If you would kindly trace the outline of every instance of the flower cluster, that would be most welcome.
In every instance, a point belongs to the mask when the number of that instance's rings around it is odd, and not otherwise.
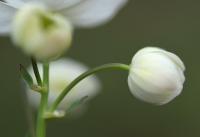
[[[0,2],[0,16],[0,35],[11,35],[13,43],[31,58],[32,66],[26,69],[21,65],[20,69],[23,79],[27,82],[25,89],[28,95],[28,99],[32,106],[38,109],[36,132],[36,137],[45,137],[45,119],[50,118],[57,118],[69,113],[73,113],[76,114],[85,109],[88,105],[87,101],[96,96],[99,92],[101,88],[101,84],[94,74],[107,69],[117,69],[124,70],[129,72],[128,78],[128,85],[131,92],[136,98],[149,103],[157,105],[162,105],[171,101],[181,93],[185,79],[184,73],[185,69],[184,64],[178,56],[172,53],[157,47],[147,47],[140,50],[135,54],[130,65],[118,63],[110,63],[91,69],[80,63],[72,59],[58,59],[71,45],[75,28],[87,28],[97,26],[107,22],[113,18],[122,7],[126,4],[128,0],[5,0],[4,2]]]
[[[20,48],[29,56],[31,56],[42,62],[46,62],[54,60],[61,56],[70,46],[73,38],[73,32],[74,28],[88,28],[97,26],[105,23],[112,19],[121,8],[126,4],[127,0],[56,0],[58,1],[50,0],[5,0],[5,2],[0,2],[0,12],[5,14],[0,14],[0,35],[11,35],[12,40],[15,45]],[[61,60],[51,63],[50,74],[49,79],[50,77],[49,97],[48,102],[49,106],[53,103],[60,93],[66,86],[82,73],[87,70],[86,67],[79,63],[69,59],[67,60]],[[59,109],[68,110],[78,101],[85,96],[92,98],[99,90],[100,85],[96,77],[94,77],[82,82],[66,96],[58,107]],[[38,107],[40,100],[40,95],[36,92],[31,92],[29,86],[27,86],[27,91],[30,101],[33,106]],[[30,77],[33,81],[34,85],[36,85],[36,80],[33,71],[29,69]],[[39,72],[43,77],[42,65],[38,64]]]
[[[0,35],[6,35],[11,33],[12,37],[14,43],[18,46],[28,55],[34,56],[37,60],[44,61],[55,59],[62,55],[64,51],[68,49],[71,43],[74,28],[88,28],[97,26],[107,22],[113,18],[116,14],[118,10],[120,10],[127,1],[128,0],[5,0],[5,2],[0,2],[0,12],[4,14],[0,14]]]

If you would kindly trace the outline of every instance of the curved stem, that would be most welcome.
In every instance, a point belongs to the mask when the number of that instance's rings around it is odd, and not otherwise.
[[[58,106],[70,90],[75,86],[82,80],[87,77],[95,73],[100,72],[106,70],[114,70],[112,69],[127,70],[128,72],[129,68],[129,65],[118,63],[109,63],[111,64],[106,64],[95,68],[85,72],[85,73],[82,74],[70,83],[61,93],[52,105],[50,109],[50,112],[54,112]]]
[[[45,137],[46,135],[46,125],[44,115],[45,114],[48,102],[48,98],[49,84],[49,65],[48,63],[44,63],[43,68],[43,87],[44,87],[42,92],[41,93],[41,99],[40,106],[38,111],[37,122],[36,133],[36,137]]]

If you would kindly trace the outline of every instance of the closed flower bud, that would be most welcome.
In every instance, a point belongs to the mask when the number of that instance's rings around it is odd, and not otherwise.
[[[184,73],[185,67],[182,61],[181,61],[179,57],[174,54],[159,48],[148,47],[141,50],[136,53],[132,60],[130,71],[128,79],[128,84],[132,94],[139,99],[149,103],[160,105],[166,104],[172,100],[181,93],[185,79]]]
[[[37,59],[41,61],[43,61],[55,59],[61,55],[62,55],[62,53],[68,49],[71,43],[72,37],[72,28],[69,22],[63,17],[62,16],[55,13],[49,12],[44,6],[35,4],[28,4],[22,7],[17,13],[13,21],[12,38],[15,44],[19,47],[27,54],[31,56],[33,56]]]
[[[48,105],[50,106],[60,94],[67,86],[69,84],[76,78],[81,74],[88,70],[88,68],[84,65],[78,62],[71,59],[59,59],[61,60],[53,61],[50,65],[50,73],[49,77],[50,81]],[[101,85],[97,77],[93,75],[93,76],[87,78],[82,81],[75,86],[66,96],[58,107],[58,109],[65,111],[68,113],[72,113],[74,112],[81,113],[86,110],[85,109],[87,105],[89,100],[96,96],[99,93]],[[40,98],[40,94],[34,91],[30,90],[30,89],[27,85],[26,89],[28,94],[29,100],[31,105],[36,108],[39,106]],[[42,66],[40,63],[38,66],[41,77],[42,75]],[[31,67],[28,69],[30,74],[35,78],[34,75],[32,68]],[[36,79],[34,79],[34,83],[36,83]]]

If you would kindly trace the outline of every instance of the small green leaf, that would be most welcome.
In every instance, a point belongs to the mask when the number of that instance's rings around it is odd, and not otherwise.
[[[23,78],[27,83],[31,88],[33,84],[33,80],[31,76],[24,67],[24,66],[20,64],[20,71],[21,75]]]
[[[84,97],[77,101],[72,104],[68,110],[69,113],[71,111],[81,104],[83,104],[88,98],[88,96],[84,96]]]

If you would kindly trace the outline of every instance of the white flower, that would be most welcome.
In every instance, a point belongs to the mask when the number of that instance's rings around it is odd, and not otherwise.
[[[17,11],[22,8],[25,4],[32,4],[33,2],[46,7],[48,11],[64,16],[73,26],[78,27],[93,27],[99,25],[108,21],[113,18],[115,14],[116,15],[117,11],[121,9],[125,4],[128,0],[5,0],[5,2],[0,2],[0,33],[3,34],[7,34],[12,31],[11,30],[11,26],[12,20],[15,15],[16,11]]]
[[[0,2],[0,35],[6,35],[12,32],[12,38],[14,43],[18,46],[20,46],[25,53],[34,57],[41,61],[50,60],[54,59],[60,56],[70,46],[72,37],[72,32],[74,27],[80,27],[84,28],[90,27],[94,27],[105,23],[111,19],[116,15],[117,11],[123,7],[128,0],[5,0],[5,2]],[[17,17],[14,17],[16,14],[17,11]]]
[[[49,101],[49,106],[53,103],[58,96],[64,89],[67,85],[77,77],[84,72],[88,70],[88,68],[84,65],[78,62],[71,59],[61,59],[56,61],[55,61],[50,64],[50,73],[49,80],[50,78]],[[98,79],[93,75],[93,76],[87,78],[82,81],[73,88],[67,95],[58,107],[62,110],[68,111],[75,110],[75,111],[84,110],[85,106],[84,106],[87,101],[94,97],[99,93],[101,86],[101,85]],[[30,103],[33,107],[37,108],[39,104],[40,100],[40,94],[34,91],[31,91],[28,86],[26,89],[27,91]],[[78,104],[80,105],[74,106],[81,100],[85,98],[86,99],[84,103],[85,104]],[[40,74],[42,75],[42,66],[40,63],[38,66]],[[34,74],[32,69],[31,66],[28,70],[33,77],[34,79]],[[36,82],[35,78],[34,81]]]
[[[13,40],[16,45],[20,46],[25,53],[34,57],[41,61],[50,60],[54,59],[58,57],[70,46],[72,38],[72,26],[77,27],[91,27],[99,25],[111,19],[117,12],[126,2],[128,0],[5,0],[5,2],[0,2],[0,34],[7,34],[12,32],[12,36]],[[11,25],[14,21],[13,26]]]
[[[61,55],[68,49],[71,44],[72,38],[72,29],[71,25],[66,19],[59,15],[48,12],[44,6],[35,4],[27,4],[18,12],[17,13],[13,22],[12,37],[13,40],[16,45],[20,47],[27,54],[33,56],[38,60],[43,61],[47,61],[55,59]]]
[[[146,102],[155,104],[160,105],[168,103],[181,93],[185,79],[184,73],[185,67],[183,63],[180,59],[179,57],[174,54],[159,48],[148,47],[148,48],[141,49],[141,50],[136,53],[132,60],[130,72],[128,79],[129,88],[130,88],[132,94],[136,97]]]

